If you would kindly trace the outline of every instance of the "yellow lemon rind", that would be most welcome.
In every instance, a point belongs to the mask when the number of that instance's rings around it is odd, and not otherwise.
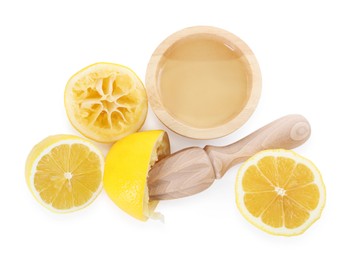
[[[170,154],[170,146],[168,136],[166,132],[162,130],[152,130],[148,131],[135,133],[124,138],[115,143],[108,153],[106,158],[105,171],[103,179],[103,185],[107,194],[114,203],[122,210],[138,220],[145,221],[150,218],[162,220],[162,215],[154,211],[159,201],[149,201],[147,182],[148,172],[151,166],[158,160],[160,155],[164,156]]]

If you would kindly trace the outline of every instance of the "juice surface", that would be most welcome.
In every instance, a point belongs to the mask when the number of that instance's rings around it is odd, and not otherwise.
[[[240,113],[247,101],[250,90],[248,84],[247,66],[241,53],[227,46],[223,40],[214,37],[210,35],[203,34],[190,37],[180,40],[171,47],[165,54],[160,68],[159,79],[160,93],[164,106],[171,115],[179,121],[196,128],[207,128],[219,126],[230,120]]]

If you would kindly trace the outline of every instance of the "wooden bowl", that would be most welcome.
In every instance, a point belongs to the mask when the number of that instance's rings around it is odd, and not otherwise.
[[[181,135],[197,139],[208,139],[221,137],[233,132],[245,123],[256,108],[261,92],[261,76],[258,63],[252,51],[241,39],[229,32],[218,28],[203,26],[197,26],[184,29],[173,34],[163,41],[154,52],[149,62],[146,75],[146,89],[151,106],[156,115],[168,128]]]

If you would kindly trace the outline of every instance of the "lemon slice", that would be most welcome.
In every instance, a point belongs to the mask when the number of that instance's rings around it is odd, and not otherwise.
[[[115,204],[128,214],[140,220],[145,221],[150,217],[154,219],[162,219],[162,214],[153,212],[159,201],[149,201],[147,182],[148,172],[157,160],[161,159],[170,153],[170,148],[168,136],[166,132],[159,130],[153,130],[155,131],[140,132],[130,135],[120,140],[114,144],[107,155],[106,159],[103,183],[105,191]]]
[[[75,136],[65,135],[57,135],[48,137],[35,146],[30,153],[27,159],[26,166],[26,180],[30,190],[36,199],[44,206],[52,211],[62,213],[75,211],[87,206],[95,199],[102,189],[102,180],[104,165],[104,159],[101,153],[93,144],[88,141]]]
[[[95,63],[81,70],[71,77],[66,85],[65,94],[65,106],[68,117],[73,126],[82,134],[89,138],[99,142],[113,142],[119,139],[139,130],[142,126],[146,117],[148,106],[146,93],[143,84],[136,74],[128,68],[118,64],[108,63]]]
[[[312,162],[292,151],[286,150],[278,149],[263,151],[253,156],[242,165],[237,176],[236,183],[236,199],[237,205],[240,211],[247,220],[257,227],[271,234],[289,236],[301,234],[315,222],[320,217],[325,204],[326,194],[325,187],[320,173],[316,167]]]

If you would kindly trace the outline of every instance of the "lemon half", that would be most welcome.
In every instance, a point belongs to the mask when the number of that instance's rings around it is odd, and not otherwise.
[[[108,63],[95,63],[81,70],[71,77],[67,83],[65,91],[65,106],[68,117],[73,126],[82,134],[89,138],[99,142],[113,142],[119,139],[137,131],[141,128],[146,118],[148,106],[147,101],[147,96],[142,82],[133,71],[128,68],[118,64]]]
[[[113,145],[106,157],[104,176],[103,181],[104,189],[108,195],[117,206],[130,215],[140,220],[145,221],[150,217],[156,219],[162,218],[161,214],[153,212],[159,201],[149,201],[147,182],[148,171],[154,165],[156,161],[161,159],[170,153],[170,146],[167,133],[161,130],[152,130],[154,131],[139,132],[128,136],[120,140]]]
[[[313,224],[320,217],[325,204],[326,196],[325,187],[320,172],[312,162],[292,151],[280,149],[274,150],[266,150],[256,154],[248,160],[240,167],[236,180],[236,199],[237,205],[240,211],[247,220],[257,227],[271,234],[278,235],[289,236],[301,234]]]
[[[28,186],[35,198],[45,207],[55,212],[62,213],[75,211],[83,208],[90,204],[97,196],[100,192],[102,188],[102,180],[104,165],[104,158],[100,151],[91,142],[75,136],[67,135],[56,135],[48,137],[40,142],[33,148],[28,156],[26,163],[26,171],[25,175]]]

